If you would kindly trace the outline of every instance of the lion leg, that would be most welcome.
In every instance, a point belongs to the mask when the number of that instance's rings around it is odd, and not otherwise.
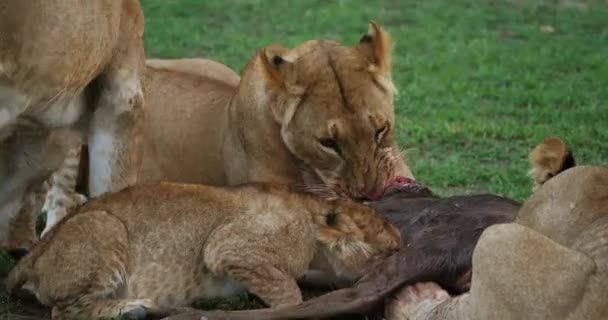
[[[89,197],[95,197],[110,191],[114,192],[136,183],[143,150],[140,135],[144,101],[142,85],[142,79],[145,66],[145,58],[143,46],[143,15],[138,1],[126,1],[122,8],[132,12],[123,12],[123,16],[130,16],[121,23],[121,30],[129,30],[121,33],[117,52],[103,74],[98,78],[101,89],[95,112],[92,118],[88,139],[89,151]]]
[[[89,197],[96,197],[104,193],[118,191],[128,186],[135,184],[142,151],[139,134],[140,119],[143,111],[143,98],[139,74],[136,70],[126,70],[117,73],[107,81],[106,88],[100,97],[98,108],[93,116],[91,130],[89,137]]]
[[[28,198],[32,192],[41,186],[54,169],[58,168],[67,155],[68,145],[78,137],[78,133],[70,129],[49,129],[39,123],[25,119],[18,119],[9,137],[0,143],[0,240],[9,240],[16,233],[10,231],[14,221],[25,222],[29,221],[34,222],[37,214],[35,206]],[[34,229],[33,224],[28,227],[31,231],[25,236],[31,236]]]
[[[0,143],[10,134],[11,127],[15,122],[17,118],[25,109],[27,105],[27,101],[25,96],[19,93],[5,80],[0,76]],[[2,68],[1,61],[0,63],[0,71]]]
[[[133,70],[117,73],[116,77],[107,86],[100,98],[99,108],[94,115],[90,134],[88,139],[90,156],[89,161],[89,189],[90,197],[96,197],[107,192],[113,192],[118,191],[128,186],[135,184],[142,151],[139,135],[139,126],[143,105],[143,98],[138,73]]]
[[[10,244],[9,246],[5,248],[13,258],[18,259],[26,253],[37,242],[38,238],[36,232],[36,223],[39,215],[43,200],[42,198],[48,189],[47,182],[41,184],[38,188],[27,193],[20,209],[18,213],[10,222],[8,239]]]
[[[243,265],[246,260],[242,258],[236,261],[225,261],[221,263],[222,267],[222,274],[228,277],[236,280],[245,286],[249,292],[254,294],[271,307],[291,305],[295,305],[303,301],[301,293],[295,279],[277,268],[271,265],[264,264],[260,265]]]
[[[41,238],[72,209],[86,202],[86,196],[80,194],[75,191],[79,170],[81,151],[81,145],[79,144],[69,150],[67,157],[59,169],[50,177],[50,189],[48,190],[42,211],[46,213],[46,224],[44,229],[41,234]]]
[[[34,208],[35,204],[33,202],[32,195],[26,191],[21,191],[15,195],[14,199],[8,203],[0,204],[0,251],[8,252],[13,258],[18,259],[26,253],[33,245],[37,239],[35,229],[35,224],[37,215]]]

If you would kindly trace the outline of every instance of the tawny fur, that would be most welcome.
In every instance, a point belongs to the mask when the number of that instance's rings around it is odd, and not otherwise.
[[[44,198],[44,203],[42,207],[42,212],[46,213],[46,224],[41,234],[42,238],[58,222],[65,217],[70,210],[86,202],[87,198],[84,195],[77,193],[75,189],[78,177],[82,146],[78,145],[69,150],[66,158],[58,170],[50,178],[48,182],[49,187]]]
[[[26,250],[32,247],[37,242],[38,238],[36,231],[36,223],[43,204],[45,195],[49,189],[49,185],[46,180],[40,187],[32,190],[27,193],[18,214],[11,219],[8,228],[8,241],[9,245],[0,246],[12,252],[22,249]]]
[[[535,189],[557,174],[575,165],[573,156],[563,141],[557,137],[547,137],[541,144],[537,145],[529,155],[529,163],[531,168],[529,174],[533,179]]]
[[[165,181],[223,186],[251,182],[283,183],[297,185],[302,189],[330,197],[377,197],[394,175],[413,177],[398,148],[392,141],[394,126],[393,99],[394,89],[390,75],[391,42],[389,34],[372,22],[368,33],[356,47],[349,47],[326,41],[309,41],[291,50],[274,45],[258,51],[244,70],[242,79],[232,70],[220,63],[204,59],[148,60],[143,81],[146,100],[146,115],[143,139],[143,161],[138,174],[138,183]],[[333,133],[340,148],[340,155],[320,145],[318,138],[331,137]],[[274,55],[282,57],[281,65],[273,65]],[[381,141],[375,141],[376,134],[382,135]],[[388,131],[379,132],[385,125]]]
[[[329,41],[308,41],[292,49],[272,45],[258,51],[247,64],[240,79],[236,73],[224,65],[204,59],[149,60],[144,81],[147,115],[145,131],[143,164],[139,173],[140,181],[170,181],[200,183],[214,185],[232,185],[249,182],[263,182],[293,184],[320,193],[334,193],[348,198],[378,197],[396,172],[404,176],[412,177],[393,142],[394,122],[393,99],[394,90],[390,75],[391,42],[388,33],[375,24],[371,24],[366,40],[352,47]],[[319,139],[335,139],[339,152],[321,144]]]
[[[12,198],[6,197],[6,202],[0,205],[0,241],[3,249],[27,248],[37,237],[35,231],[35,222],[44,200],[44,196],[49,187],[43,178],[52,174],[51,168],[55,165],[59,166],[67,154],[69,146],[78,143],[78,135],[70,129],[49,129],[26,118],[16,120],[15,126],[16,130],[2,142],[0,142],[0,159],[15,161],[0,161],[0,175],[12,175],[12,184],[0,187],[13,196]],[[3,245],[8,243],[12,245]]]
[[[316,269],[353,280],[361,276],[373,265],[399,248],[400,238],[398,230],[384,220],[372,209],[366,206],[344,201],[323,201],[314,196],[289,192],[288,188],[259,185],[222,188],[199,185],[162,183],[133,187],[89,201],[75,213],[68,215],[11,271],[6,286],[11,292],[27,283],[34,291],[41,302],[53,307],[53,319],[65,319],[75,316],[87,318],[116,316],[121,312],[136,316],[165,309],[186,306],[198,298],[227,295],[246,289],[255,294],[270,306],[297,304],[303,300],[295,280],[308,269]]]
[[[31,192],[59,168],[74,140],[85,137],[92,151],[90,186],[91,195],[96,196],[109,191],[115,191],[134,183],[141,154],[138,150],[138,123],[143,103],[141,77],[144,65],[143,34],[144,23],[141,9],[137,0],[101,0],[97,1],[79,0],[33,0],[29,1],[9,1],[0,5],[0,103],[0,241],[9,238],[8,222],[14,220]]]
[[[11,219],[8,228],[9,237],[8,245],[0,245],[5,249],[9,250],[30,248],[38,239],[36,232],[36,224],[38,217],[41,212],[46,213],[46,224],[40,236],[43,236],[72,209],[82,204],[86,201],[86,196],[77,193],[75,189],[80,167],[81,154],[80,139],[74,139],[73,141],[76,146],[67,150],[66,157],[58,170],[52,174],[50,178],[46,180],[36,188],[32,188],[25,196],[18,214]],[[61,143],[64,147],[68,144]]]
[[[441,289],[427,284],[406,288],[387,307],[387,318],[391,320],[427,320],[536,319],[603,320],[608,314],[608,304],[604,301],[608,295],[608,167],[578,166],[565,171],[552,178],[539,187],[523,206],[515,223],[492,226],[484,231],[474,252],[471,292],[451,299],[441,293]]]

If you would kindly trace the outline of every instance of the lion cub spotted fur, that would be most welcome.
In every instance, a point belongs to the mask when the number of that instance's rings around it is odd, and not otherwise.
[[[368,207],[350,202],[320,200],[314,196],[290,192],[287,188],[265,185],[240,186],[231,189],[198,185],[162,183],[137,186],[92,200],[60,222],[12,271],[6,284],[10,292],[27,283],[42,303],[53,307],[53,319],[112,317],[122,314],[138,317],[170,308],[186,306],[199,298],[227,295],[246,289],[271,306],[297,304],[303,300],[295,279],[309,269],[316,269],[352,280],[358,278],[379,259],[397,250],[400,242],[399,232]]]

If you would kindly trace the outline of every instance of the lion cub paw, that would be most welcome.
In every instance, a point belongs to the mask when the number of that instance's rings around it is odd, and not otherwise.
[[[133,320],[145,319],[147,316],[147,311],[145,307],[141,306],[136,306],[123,313],[122,313],[121,317],[126,319]]]
[[[388,302],[385,314],[389,320],[411,320],[420,318],[424,319],[427,314],[442,302],[450,298],[449,294],[438,285],[432,282],[418,283],[404,288],[399,292]]]
[[[154,310],[157,308],[155,303],[149,299],[134,299],[132,300],[125,300],[122,303],[118,302],[117,307],[121,309],[119,313],[121,319],[125,319],[140,320],[146,319],[150,313],[154,313]]]
[[[121,306],[121,310],[120,314],[121,318],[137,320],[144,319],[148,316],[148,313],[156,308],[155,304],[152,300],[146,299],[135,299],[130,301],[126,300],[123,306]]]

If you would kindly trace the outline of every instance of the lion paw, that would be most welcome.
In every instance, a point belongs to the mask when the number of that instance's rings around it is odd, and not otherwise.
[[[442,302],[450,298],[449,294],[438,285],[432,282],[418,283],[404,288],[393,297],[387,305],[386,313],[387,319],[394,320],[412,320],[422,318]]]
[[[127,311],[121,314],[121,316],[127,319],[131,320],[131,319],[135,320],[144,319],[147,317],[147,311],[145,307],[141,306],[137,306],[131,308]]]
[[[156,306],[152,300],[148,299],[136,299],[127,303],[126,303],[121,312],[121,316],[127,319],[140,320],[146,319],[149,309],[154,309]]]

